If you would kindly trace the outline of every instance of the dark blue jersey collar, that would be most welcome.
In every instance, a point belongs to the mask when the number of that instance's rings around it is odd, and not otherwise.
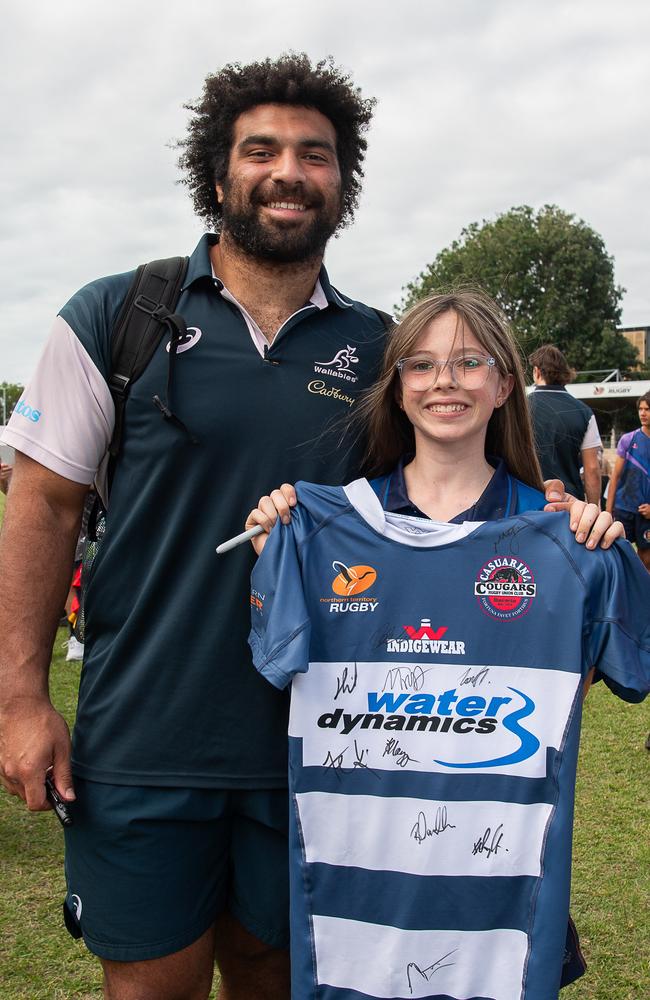
[[[488,461],[495,467],[494,475],[475,504],[451,519],[451,523],[461,523],[466,520],[477,521],[493,520],[510,516],[516,512],[516,486],[502,459],[489,457]],[[372,481],[371,485],[378,496],[383,508],[390,512],[421,517],[428,517],[414,505],[408,496],[404,475],[404,468],[412,459],[411,455],[400,460],[395,469],[390,473]]]

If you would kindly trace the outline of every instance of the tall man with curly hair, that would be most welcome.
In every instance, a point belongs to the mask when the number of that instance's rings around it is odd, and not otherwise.
[[[127,401],[121,453],[111,485],[106,531],[88,583],[85,656],[72,749],[66,724],[49,702],[47,672],[59,614],[66,595],[85,492],[94,479],[105,496],[102,468],[115,421],[109,385],[111,333],[131,283],[133,272],[95,280],[72,297],[57,317],[41,361],[5,434],[17,459],[1,548],[0,772],[4,786],[35,810],[45,809],[44,778],[48,768],[75,821],[66,832],[66,924],[102,960],[106,1000],[200,1000],[210,993],[215,957],[221,971],[221,1000],[278,1000],[289,996],[286,755],[287,701],[253,670],[247,645],[251,555],[246,546],[217,561],[214,544],[239,531],[243,517],[270,484],[302,478],[335,485],[357,474],[360,455],[353,442],[322,433],[345,415],[374,375],[382,349],[384,321],[374,310],[336,291],[322,265],[327,240],[352,220],[359,195],[372,104],[330,60],[313,66],[303,54],[242,66],[230,65],[206,79],[203,97],[193,105],[180,160],[196,211],[211,229],[192,254],[177,309],[188,323],[188,337],[174,346],[173,379],[169,339],[164,337]],[[163,391],[170,375],[168,403],[178,420],[165,420],[151,399]],[[24,579],[30,579],[30,602],[24,602]]]

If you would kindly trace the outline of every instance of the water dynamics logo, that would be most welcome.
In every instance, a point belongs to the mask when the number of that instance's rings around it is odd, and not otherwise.
[[[466,746],[465,757],[471,745],[473,759],[452,761],[435,757],[434,762],[445,768],[472,770],[516,765],[532,757],[540,747],[540,740],[521,723],[536,711],[536,703],[527,693],[508,685],[502,695],[467,694],[462,688],[452,687],[436,694],[425,692],[412,693],[389,690],[367,692],[367,711],[345,712],[341,706],[321,715],[316,723],[320,729],[334,729],[346,736],[356,730],[383,730],[393,733],[419,733],[448,734],[454,749]],[[485,745],[492,752],[474,752],[473,736],[493,740]],[[518,744],[513,750],[508,733],[517,738]],[[468,737],[459,744],[452,738],[460,736]],[[422,751],[418,742],[418,760]]]
[[[531,569],[517,558],[496,556],[481,568],[474,586],[474,593],[483,611],[492,617],[502,621],[513,620],[527,613],[536,595],[536,586]]]
[[[358,377],[353,373],[352,364],[358,364],[360,360],[356,355],[356,348],[348,344],[345,348],[339,350],[331,360],[323,362],[317,361],[314,364],[314,371],[319,374],[324,374],[347,381],[354,382],[358,381]]]
[[[520,740],[520,744],[516,751],[509,754],[483,761],[456,763],[439,760],[435,761],[442,766],[460,769],[497,767],[519,763],[533,756],[540,746],[540,742],[535,735],[519,724],[521,720],[533,714],[535,710],[535,703],[529,696],[515,688],[509,687],[508,689],[523,699],[525,705],[511,712],[502,719],[502,726]]]

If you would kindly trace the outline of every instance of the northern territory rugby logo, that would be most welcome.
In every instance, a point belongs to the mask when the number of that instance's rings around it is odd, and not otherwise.
[[[332,566],[336,574],[331,584],[331,589],[337,598],[321,598],[320,602],[329,604],[329,613],[360,612],[373,612],[379,603],[376,597],[367,596],[362,600],[353,599],[368,590],[377,581],[377,572],[373,567],[363,564],[349,566],[341,561],[333,561]]]
[[[536,586],[531,569],[524,563],[516,558],[496,556],[481,568],[474,586],[474,593],[483,611],[498,620],[507,621],[520,617],[528,611],[536,594]]]
[[[361,593],[370,588],[376,580],[377,574],[373,567],[366,565],[347,566],[339,561],[333,561],[332,568],[338,572],[332,583],[332,590],[338,595],[347,597]]]

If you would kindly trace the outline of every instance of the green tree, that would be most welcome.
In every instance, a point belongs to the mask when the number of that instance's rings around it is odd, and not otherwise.
[[[543,343],[553,343],[565,353],[573,367],[579,370],[613,368],[629,369],[638,361],[632,345],[615,329],[620,320],[620,304],[624,289],[615,284],[613,263],[599,234],[582,221],[554,206],[545,206],[536,212],[528,205],[513,208],[492,221],[473,223],[462,231],[459,239],[443,250],[415,281],[407,285],[401,309],[406,308],[430,293],[467,284],[480,286],[495,298],[509,319],[525,355]]]
[[[0,383],[0,424],[6,416],[7,421],[24,390],[24,386],[5,382]]]

